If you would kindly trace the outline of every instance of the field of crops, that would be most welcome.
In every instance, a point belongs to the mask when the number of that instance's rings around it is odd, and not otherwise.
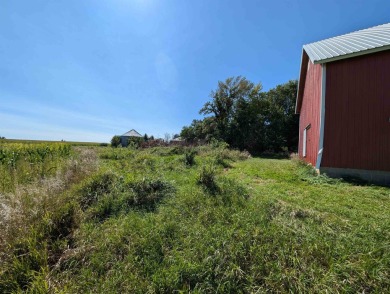
[[[64,160],[70,156],[71,152],[71,145],[63,143],[0,143],[0,175],[1,179],[0,188],[0,192],[8,192],[13,191],[18,184],[23,184],[30,183],[35,180],[54,174]]]
[[[96,146],[105,146],[109,145],[107,143],[87,142],[67,141],[54,141],[38,140],[34,140],[14,139],[0,139],[0,144],[12,144],[16,143],[25,144],[44,144],[48,145],[56,143],[60,143],[67,144],[73,146],[91,146],[89,147]]]

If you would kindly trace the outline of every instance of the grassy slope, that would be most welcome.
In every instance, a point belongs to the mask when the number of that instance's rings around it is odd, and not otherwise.
[[[96,293],[125,292],[132,293],[161,292],[170,293],[177,290],[205,293],[272,292],[379,292],[387,292],[390,288],[390,219],[390,190],[386,188],[354,185],[311,175],[310,170],[294,161],[256,158],[240,161],[238,153],[201,147],[193,166],[185,166],[182,150],[173,148],[159,148],[141,152],[126,150],[101,149],[101,171],[66,192],[77,202],[76,215],[72,218],[73,233],[61,242],[70,246],[53,263],[49,262],[44,270],[35,273],[30,289],[47,289],[73,293],[92,292]]]
[[[289,160],[275,160],[255,158],[230,164],[231,168],[217,167],[217,193],[210,193],[196,183],[202,166],[215,162],[216,153],[197,157],[195,167],[185,167],[181,161],[181,155],[160,156],[141,152],[126,159],[106,162],[107,167],[132,181],[138,177],[160,178],[173,184],[176,188],[176,193],[164,201],[155,212],[133,211],[112,216],[102,222],[88,221],[83,224],[78,234],[78,247],[81,251],[64,263],[56,279],[68,282],[58,284],[70,288],[66,291],[84,291],[171,292],[175,290],[227,293],[264,291],[295,292],[382,292],[389,289],[389,265],[390,194],[387,188],[356,186],[327,179],[310,176],[306,169]],[[115,197],[122,197],[120,191]]]

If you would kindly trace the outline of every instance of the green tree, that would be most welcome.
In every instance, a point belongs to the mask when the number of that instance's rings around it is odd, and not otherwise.
[[[119,146],[121,144],[121,140],[120,136],[115,135],[115,136],[112,137],[111,142],[111,146],[115,148]]]
[[[258,100],[261,96],[262,87],[261,83],[255,84],[243,77],[239,76],[237,77],[230,77],[223,82],[221,81],[218,82],[218,88],[210,93],[211,101],[207,102],[200,111],[201,114],[207,115],[211,114],[214,118],[216,128],[214,135],[217,139],[223,140],[233,147],[243,148],[247,147],[245,143],[251,137],[249,137],[253,122],[255,118],[252,107],[252,101]]]
[[[189,142],[194,142],[199,140],[203,140],[207,142],[209,142],[212,138],[216,138],[217,136],[217,131],[216,127],[215,118],[213,117],[207,117],[202,120],[193,120],[190,126],[187,126],[183,127],[180,136],[184,139]]]
[[[299,116],[295,114],[295,103],[298,83],[295,79],[284,84],[279,85],[265,93],[266,94],[267,112],[266,114],[268,123],[266,127],[266,139],[268,148],[275,151],[280,151],[281,147],[286,147],[291,151],[297,150],[297,148],[299,137],[298,131],[299,125]]]
[[[182,127],[181,136],[188,141],[204,140],[209,141],[213,138],[224,141],[234,148],[245,149],[255,153],[267,150],[277,152],[285,149],[296,150],[298,141],[298,117],[295,113],[295,100],[297,89],[297,81],[290,81],[266,92],[262,92],[262,83],[255,84],[240,76],[228,78],[223,82],[219,82],[217,89],[210,94],[211,100],[206,103],[199,112],[207,117],[201,120],[193,120],[190,126]]]
[[[136,149],[140,148],[141,145],[144,140],[144,137],[130,137],[128,138],[127,147],[132,149]]]
[[[262,87],[261,84],[256,85],[249,81],[243,77],[239,76],[237,77],[230,77],[223,82],[221,81],[218,82],[218,88],[210,93],[211,101],[207,102],[200,111],[200,114],[208,115],[210,114],[214,116],[217,129],[216,136],[223,140],[230,141],[232,134],[231,130],[231,125],[239,105],[245,103],[254,92],[256,93],[260,91]]]

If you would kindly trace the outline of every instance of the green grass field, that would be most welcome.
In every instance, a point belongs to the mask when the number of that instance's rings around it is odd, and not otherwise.
[[[48,175],[27,184],[18,184],[14,191],[0,194],[0,230],[5,233],[0,237],[0,293],[24,292],[37,293],[234,293],[386,293],[390,291],[390,188],[353,184],[317,175],[308,167],[296,160],[252,158],[249,154],[227,149],[222,146],[202,146],[195,149],[175,147],[138,150],[89,147],[75,147],[59,166],[55,175]]]

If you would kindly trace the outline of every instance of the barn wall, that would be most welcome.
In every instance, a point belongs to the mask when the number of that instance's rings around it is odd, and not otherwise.
[[[307,70],[301,109],[300,108],[299,141],[298,151],[301,158],[315,166],[317,158],[319,138],[320,117],[321,85],[321,77],[322,69],[320,64],[313,64],[309,60]],[[307,139],[306,148],[307,156],[303,158],[303,137],[304,129],[309,125],[311,125],[307,132]]]
[[[324,150],[321,167],[390,171],[390,51],[378,53],[327,63],[326,78],[325,120],[324,141]]]

